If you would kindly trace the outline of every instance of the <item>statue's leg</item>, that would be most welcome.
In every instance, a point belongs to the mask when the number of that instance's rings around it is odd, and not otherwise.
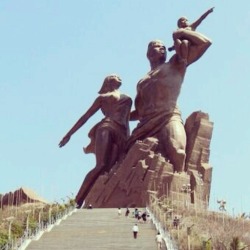
[[[189,48],[189,44],[190,44],[188,40],[182,40],[180,47],[181,55],[182,58],[185,64],[187,64],[188,54]]]
[[[117,144],[113,143],[112,148],[110,152],[107,164],[105,164],[104,172],[109,172],[113,166],[118,160],[120,152],[119,151]]]
[[[174,42],[174,46],[176,53],[176,54],[181,55],[181,47],[182,41],[179,39],[175,39]]]
[[[100,127],[102,128],[97,129],[95,137],[96,159],[96,165],[94,169],[89,172],[86,176],[76,197],[76,203],[78,204],[79,208],[83,203],[87,195],[90,191],[98,177],[105,172],[109,165],[109,159],[111,158],[112,152],[112,138],[111,131],[109,131],[109,129]]]
[[[177,54],[180,55],[180,56],[183,61],[183,62],[187,64],[187,61],[189,49],[190,43],[189,41],[184,39],[185,40],[176,39],[174,44],[175,48]]]
[[[184,29],[180,29],[173,33],[173,37],[174,41],[177,40],[181,39],[182,40],[184,39],[189,41],[191,46],[189,46],[188,54],[189,60],[190,62],[190,60],[193,62],[199,59],[205,52],[208,49],[212,42],[211,40],[202,34],[196,31],[188,30]]]
[[[99,168],[106,168],[108,164],[109,165],[111,157],[112,157],[112,146],[113,148],[112,132],[108,128],[102,127],[97,129],[95,139],[95,144],[96,152],[95,150],[96,160],[96,167]]]
[[[159,141],[161,143],[165,153],[167,157],[173,165],[174,169],[174,171],[179,172],[185,171],[184,170],[185,161],[186,155],[185,151],[186,145],[186,133],[183,125],[180,121],[176,120],[172,120],[162,129],[158,135]]]
[[[102,169],[97,169],[96,167],[88,173],[85,178],[81,186],[75,199],[75,200],[77,204],[79,209],[81,207],[87,195],[93,186],[95,182],[99,176],[102,171]]]

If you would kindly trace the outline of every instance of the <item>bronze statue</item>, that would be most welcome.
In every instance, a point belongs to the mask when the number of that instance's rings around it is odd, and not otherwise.
[[[189,46],[191,41],[184,39],[181,38],[181,36],[178,36],[178,38],[176,38],[176,35],[179,31],[180,33],[182,29],[185,29],[191,31],[196,32],[196,29],[201,23],[209,14],[213,12],[214,7],[208,10],[197,19],[197,20],[190,24],[188,23],[188,19],[185,17],[180,17],[177,22],[178,29],[173,33],[174,42],[174,46],[168,48],[168,51],[171,51],[175,49],[179,55],[180,55],[183,60],[183,61],[187,63],[188,49]],[[205,36],[203,35],[199,34],[202,36]]]
[[[135,100],[135,110],[131,113],[130,120],[139,120],[137,127],[133,130],[127,146],[128,150],[136,140],[142,140],[148,137],[153,137],[157,138],[159,142],[158,151],[172,163],[175,171],[180,172],[184,171],[186,139],[186,135],[180,113],[177,105],[177,101],[185,75],[187,66],[199,59],[205,52],[211,44],[210,40],[201,34],[185,29],[181,29],[173,34],[174,40],[186,40],[190,41],[189,45],[186,49],[188,50],[186,63],[183,59],[179,49],[166,63],[166,48],[162,41],[157,40],[150,42],[148,46],[147,57],[150,63],[151,69],[137,84],[137,94]]]
[[[87,111],[76,123],[63,138],[59,144],[60,147],[64,146],[69,140],[71,136],[82,126],[86,123],[86,121],[100,109],[104,115],[106,117],[98,123],[90,130],[89,135],[91,142],[84,150],[85,153],[95,153],[96,157],[96,166],[86,176],[76,197],[76,202],[79,208],[82,206],[85,198],[97,179],[99,175],[109,172],[111,168],[123,155],[129,134],[129,116],[132,104],[131,98],[126,95],[120,93],[119,88],[121,85],[121,80],[119,76],[115,74],[106,77],[100,90],[99,95],[91,106]]]

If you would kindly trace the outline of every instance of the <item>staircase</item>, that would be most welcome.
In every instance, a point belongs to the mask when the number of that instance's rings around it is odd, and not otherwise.
[[[132,209],[130,209],[131,212],[127,219],[125,216],[125,209],[122,209],[122,215],[118,216],[118,208],[109,208],[107,209],[97,208],[91,209],[82,209],[78,210],[64,220],[63,219],[59,225],[55,225],[50,232],[45,231],[39,240],[33,239],[26,248],[26,250],[52,250],[56,249],[61,250],[65,249],[72,250],[91,250],[89,249],[98,250],[126,250],[133,249],[152,250],[157,249],[155,241],[156,230],[154,225],[149,220],[145,223],[137,221],[132,215]],[[137,239],[133,238],[132,228],[135,223],[139,226],[139,231]],[[167,250],[164,245],[161,250]]]

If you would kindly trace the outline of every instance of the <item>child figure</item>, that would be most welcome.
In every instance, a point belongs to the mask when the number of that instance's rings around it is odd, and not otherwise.
[[[168,51],[176,50],[178,51],[179,50],[181,56],[184,62],[188,61],[187,60],[188,45],[193,44],[185,38],[185,32],[183,32],[185,30],[191,32],[195,32],[196,29],[201,23],[209,14],[213,12],[214,7],[204,13],[201,17],[191,24],[188,23],[188,19],[185,17],[180,17],[177,22],[178,28],[173,34],[174,44],[172,47],[168,48]]]

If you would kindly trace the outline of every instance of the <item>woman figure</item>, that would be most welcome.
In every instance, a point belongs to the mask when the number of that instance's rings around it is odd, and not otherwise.
[[[79,208],[82,206],[84,200],[99,176],[109,171],[114,164],[123,156],[125,145],[129,135],[129,116],[132,104],[132,99],[128,96],[120,93],[119,88],[122,82],[119,76],[115,74],[113,74],[106,77],[100,90],[99,95],[91,106],[87,111],[75,124],[63,138],[59,144],[59,147],[63,147],[70,139],[75,132],[86,123],[88,119],[100,109],[105,117],[90,130],[89,135],[91,142],[84,150],[85,153],[94,153],[96,156],[96,167],[90,171],[85,178],[79,191],[76,197],[76,202]]]

